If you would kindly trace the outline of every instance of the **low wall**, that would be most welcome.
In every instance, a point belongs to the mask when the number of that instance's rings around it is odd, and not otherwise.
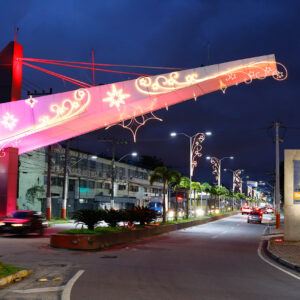
[[[137,240],[182,229],[206,223],[225,218],[226,217],[237,214],[238,213],[234,212],[223,215],[215,216],[200,220],[196,220],[188,222],[155,226],[147,228],[133,230],[129,231],[100,234],[52,234],[50,238],[50,247],[60,248],[80,250],[96,250],[110,247],[116,245],[129,243]]]

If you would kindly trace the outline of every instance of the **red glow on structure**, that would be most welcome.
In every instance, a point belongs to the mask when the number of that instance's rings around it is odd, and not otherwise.
[[[16,42],[14,42],[13,54],[12,67],[12,84],[11,97],[11,101],[14,101],[22,99],[21,98],[22,75],[22,64],[21,60],[23,56],[23,46],[19,44]]]

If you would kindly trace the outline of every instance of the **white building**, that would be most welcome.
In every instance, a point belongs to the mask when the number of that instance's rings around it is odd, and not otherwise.
[[[70,150],[69,157],[69,182],[67,208],[67,212],[70,217],[72,211],[82,208],[110,208],[111,180],[112,169],[111,166],[111,160],[99,157],[95,160],[91,155],[77,151]],[[162,198],[162,183],[155,183],[151,186],[149,180],[152,171],[132,165],[120,162],[115,162],[115,174],[114,193],[115,209],[128,208],[135,205],[146,206],[154,196],[156,200]],[[19,173],[18,203],[19,209],[39,210],[45,212],[46,208],[47,169],[48,165],[47,160],[47,148],[43,148],[24,154],[19,157],[20,162]],[[64,149],[54,149],[52,153],[51,189],[52,207],[52,216],[60,217],[61,204],[63,195],[64,171]]]

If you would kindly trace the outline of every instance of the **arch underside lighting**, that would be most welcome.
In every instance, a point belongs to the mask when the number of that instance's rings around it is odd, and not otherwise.
[[[11,147],[18,147],[20,154],[24,153],[102,128],[117,124],[136,117],[151,113],[155,111],[193,98],[196,100],[198,96],[219,90],[224,93],[228,87],[242,83],[250,84],[254,79],[264,79],[269,76],[273,76],[276,80],[284,80],[287,75],[285,68],[278,70],[274,55],[269,55],[208,66],[149,77],[140,77],[136,79],[117,83],[81,89],[73,91],[0,104],[0,149]]]

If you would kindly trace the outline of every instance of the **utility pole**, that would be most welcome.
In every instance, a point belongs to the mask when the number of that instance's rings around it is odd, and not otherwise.
[[[67,207],[68,189],[69,184],[68,164],[69,149],[70,145],[70,140],[67,140],[66,143],[65,153],[64,168],[64,177],[63,196],[61,213],[61,218],[64,219],[67,217],[66,211]]]
[[[99,139],[99,141],[103,142],[107,142],[111,143],[112,147],[112,151],[111,170],[111,179],[110,198],[110,203],[111,209],[114,209],[114,187],[116,174],[115,169],[115,152],[116,144],[127,144],[128,142],[128,141],[124,139],[119,139],[114,138],[110,139]]]
[[[52,159],[52,147],[51,145],[47,147],[48,161],[47,178],[47,191],[46,196],[47,202],[46,215],[46,219],[49,220],[51,219],[51,177]]]
[[[275,138],[276,158],[276,171],[275,190],[275,194],[276,212],[276,228],[280,228],[280,179],[279,160],[279,132],[280,124],[279,122],[275,122],[274,126],[275,128]]]

